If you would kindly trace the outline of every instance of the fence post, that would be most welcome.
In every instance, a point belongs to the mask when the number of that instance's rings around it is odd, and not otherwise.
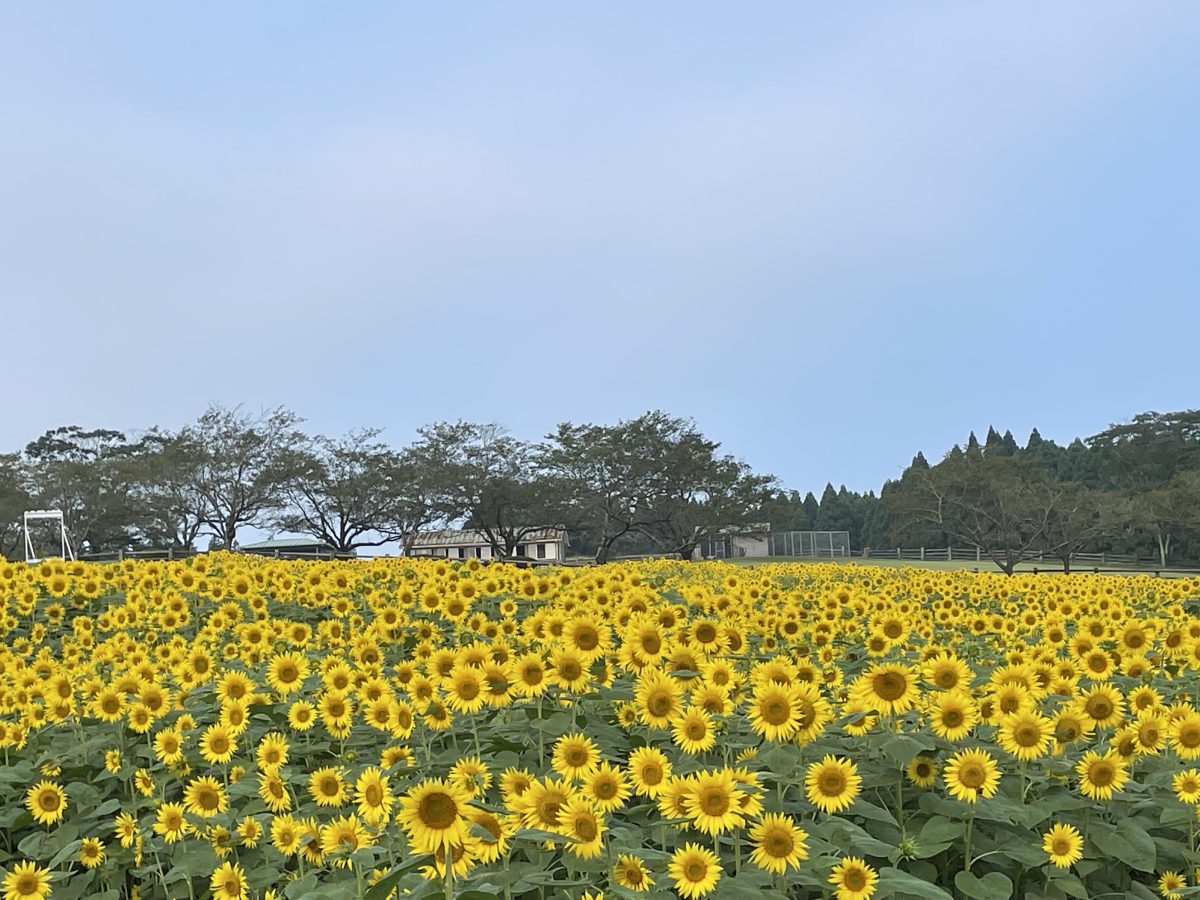
[[[923,545],[920,549],[920,559],[921,561],[925,561],[925,548]]]
[[[1106,552],[1102,551],[1100,555],[1101,555],[1101,563],[1102,565],[1106,565]]]
[[[117,552],[117,561],[120,562],[124,560],[124,548],[119,548]]]
[[[976,562],[981,562],[981,547],[977,546],[976,551]]]

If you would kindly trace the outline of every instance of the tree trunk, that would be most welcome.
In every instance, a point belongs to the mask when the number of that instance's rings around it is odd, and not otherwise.
[[[1171,534],[1164,534],[1160,527],[1156,535],[1160,553],[1160,565],[1165,568],[1167,564],[1167,558],[1170,548],[1171,538]]]
[[[1070,570],[1071,553],[1066,553],[1061,557],[1063,565],[1063,570],[1064,574],[1069,574]]]

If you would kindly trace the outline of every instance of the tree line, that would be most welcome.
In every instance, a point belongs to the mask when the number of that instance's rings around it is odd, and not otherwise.
[[[455,526],[479,530],[498,556],[511,556],[531,531],[552,525],[568,529],[573,553],[605,561],[620,554],[659,553],[689,557],[726,527],[769,522],[773,530],[847,531],[855,548],[977,546],[1005,572],[1032,555],[1051,555],[1067,568],[1080,552],[1153,553],[1163,566],[1200,558],[1200,411],[1149,412],[1063,447],[1033,431],[1024,445],[991,427],[982,443],[972,434],[932,465],[920,451],[900,477],[864,494],[827,484],[820,497],[791,490],[726,453],[690,420],[655,411],[610,425],[563,423],[539,441],[518,440],[495,423],[438,422],[419,429],[410,444],[394,448],[372,427],[337,437],[307,434],[298,415],[284,408],[254,413],[215,406],[176,432],[153,428],[137,433],[69,426],[51,429],[20,451],[0,456],[0,555],[14,556],[21,546],[21,512],[31,508],[60,508],[74,543],[92,553],[155,548],[233,547],[246,528],[311,536],[343,554],[396,542],[408,554],[419,531]]]
[[[300,417],[284,407],[256,414],[215,406],[176,433],[155,427],[132,436],[116,429],[53,428],[18,452],[0,456],[0,554],[12,556],[21,546],[21,512],[34,507],[62,509],[69,536],[84,552],[99,553],[145,548],[191,550],[205,537],[213,548],[234,549],[240,532],[248,528],[310,536],[343,554],[396,542],[407,555],[421,530],[458,526],[481,531],[497,556],[513,556],[526,535],[550,525],[568,529],[574,552],[586,552],[602,563],[617,552],[650,552],[688,556],[721,527],[745,521],[776,491],[776,479],[756,474],[699,431],[694,422],[655,411],[612,425],[563,423],[538,443],[516,439],[495,423],[439,422],[420,428],[411,444],[393,448],[376,428],[359,429],[339,437],[305,434]]]
[[[855,549],[975,547],[1009,574],[1021,560],[1039,556],[1055,557],[1068,572],[1075,554],[1103,552],[1153,557],[1163,566],[1200,562],[1200,410],[1164,413],[1150,411],[1064,446],[1043,438],[1035,427],[1022,447],[1010,433],[990,428],[983,443],[972,432],[964,445],[955,445],[934,465],[919,451],[899,479],[886,482],[879,493],[857,494],[827,486],[819,502],[810,494],[801,500],[795,493],[776,500],[773,520],[791,527],[848,530]]]

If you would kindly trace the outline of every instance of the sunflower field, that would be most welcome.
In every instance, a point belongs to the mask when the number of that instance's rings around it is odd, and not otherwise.
[[[168,562],[0,564],[0,868],[4,900],[196,898],[523,900],[622,898],[1041,898],[1184,897],[1199,892],[1200,774],[1200,580],[1102,576],[1014,576],[826,565],[651,562],[534,570],[434,560],[367,560],[312,564],[217,553]]]

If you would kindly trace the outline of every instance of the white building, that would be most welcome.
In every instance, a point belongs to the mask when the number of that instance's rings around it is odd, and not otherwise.
[[[765,557],[770,555],[770,539],[771,527],[769,523],[757,523],[744,525],[723,527],[713,536],[699,545],[692,554],[694,559],[745,557]]]
[[[494,559],[495,555],[487,538],[482,532],[471,530],[439,530],[419,533],[412,545],[412,556],[430,556],[453,559]],[[529,532],[522,538],[516,549],[516,554],[549,564],[560,564],[565,561],[567,548],[567,532],[559,528],[544,528]]]

